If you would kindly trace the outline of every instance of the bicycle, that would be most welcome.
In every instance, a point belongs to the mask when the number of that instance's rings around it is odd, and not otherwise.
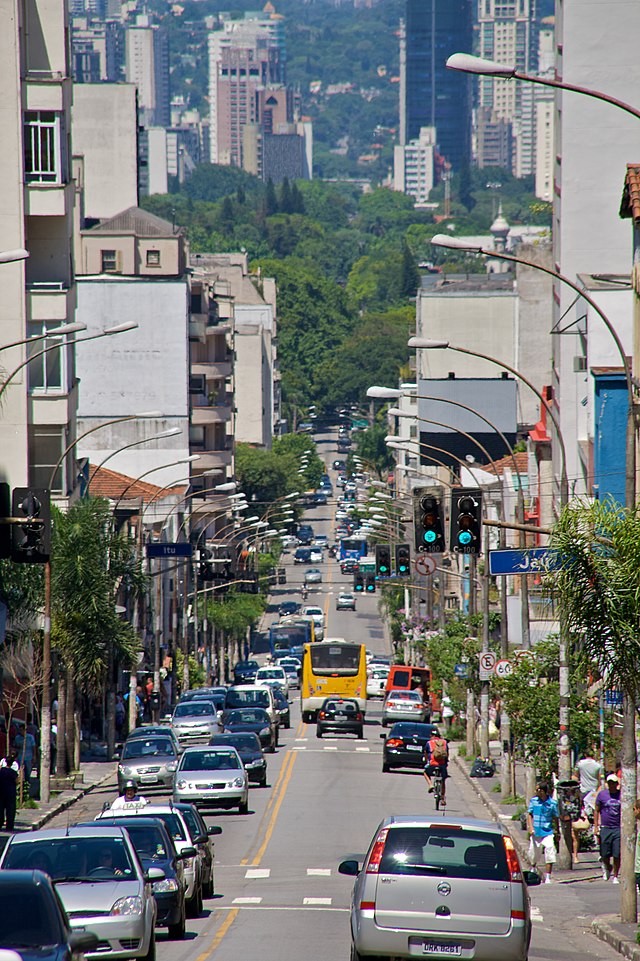
[[[446,806],[446,801],[444,801],[443,795],[444,779],[441,771],[435,771],[432,778],[433,791],[436,811],[439,811],[441,806]]]

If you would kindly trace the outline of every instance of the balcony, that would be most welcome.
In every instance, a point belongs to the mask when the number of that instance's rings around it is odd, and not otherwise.
[[[232,465],[233,450],[202,451],[194,448],[193,453],[198,453],[200,459],[192,464],[192,475],[196,476],[200,473],[205,471],[216,470],[224,471]]]
[[[227,423],[231,420],[233,411],[231,404],[221,404],[204,405],[192,406],[190,422],[193,427],[206,426],[218,423]]]
[[[74,196],[74,186],[71,182],[66,184],[44,183],[31,182],[25,185],[25,216],[52,217],[64,217],[72,212]]]
[[[67,286],[62,282],[51,282],[49,283],[35,283],[27,285],[28,311],[28,316],[31,321],[56,322],[62,324],[72,322],[76,305],[75,298],[75,289]]]
[[[197,375],[204,376],[206,380],[219,380],[231,377],[233,370],[232,360],[211,361],[194,361],[191,365],[191,376]]]

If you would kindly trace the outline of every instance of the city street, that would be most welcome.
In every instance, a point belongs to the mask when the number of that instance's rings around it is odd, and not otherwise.
[[[251,787],[248,816],[226,811],[207,816],[208,823],[221,825],[224,833],[216,842],[216,894],[198,919],[187,922],[187,940],[169,943],[164,932],[158,934],[159,961],[232,961],[259,958],[265,961],[294,961],[302,957],[344,961],[350,956],[349,907],[352,880],[337,873],[338,862],[349,857],[362,858],[379,821],[387,814],[423,813],[434,808],[421,774],[406,772],[381,774],[380,701],[370,701],[364,742],[349,736],[316,738],[314,726],[301,723],[296,690],[292,699],[292,730],[282,732],[278,753],[268,756],[269,788]],[[595,870],[551,885],[532,889],[534,928],[530,958],[534,961],[579,961],[620,957],[613,949],[597,940],[588,930],[593,917],[603,911],[603,900],[614,909],[614,894]],[[377,608],[378,595],[359,597],[357,612],[335,612],[335,598],[340,588],[351,589],[351,578],[341,575],[337,561],[329,559],[322,564],[323,581],[320,591],[310,593],[308,603],[321,603],[327,614],[326,636],[340,636],[364,642],[375,653],[390,653]],[[486,817],[486,811],[465,778],[451,765],[447,814]],[[115,793],[115,778],[112,787],[97,789],[51,823],[54,827],[95,816]],[[331,536],[333,504],[304,514],[317,532]],[[276,600],[299,599],[295,583],[302,580],[303,565],[294,568],[291,554],[285,556],[288,578],[286,593],[278,594]],[[320,453],[330,462],[331,452],[320,445]]]

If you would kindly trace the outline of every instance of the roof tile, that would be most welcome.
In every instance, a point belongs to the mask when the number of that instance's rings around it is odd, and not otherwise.
[[[628,164],[620,210],[620,218],[631,218],[635,221],[640,221],[640,165],[636,164]]]
[[[129,500],[142,500],[147,502],[159,495],[163,487],[132,478],[127,475],[102,467],[89,464],[90,490],[91,495],[104,497],[113,500],[119,500],[126,491],[125,502]],[[164,490],[163,497],[174,496],[187,490],[183,484]]]

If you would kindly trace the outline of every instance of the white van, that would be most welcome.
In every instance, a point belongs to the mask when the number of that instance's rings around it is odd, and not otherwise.
[[[279,727],[280,719],[271,688],[265,685],[249,684],[245,685],[234,685],[226,691],[224,708],[225,712],[236,708],[257,707],[265,709],[274,723]]]

